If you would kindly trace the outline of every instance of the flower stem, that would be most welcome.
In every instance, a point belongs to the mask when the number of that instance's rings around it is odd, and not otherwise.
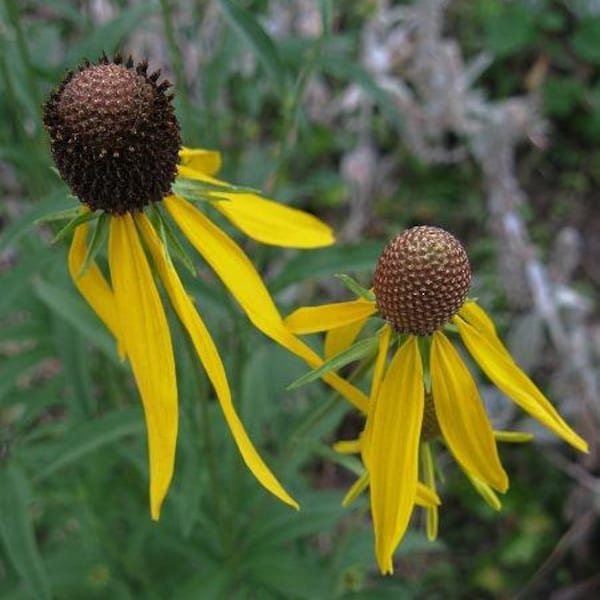
[[[191,362],[194,381],[198,394],[200,402],[200,426],[202,437],[204,454],[206,459],[210,483],[210,501],[213,506],[213,510],[215,519],[219,526],[219,531],[223,532],[225,531],[218,490],[220,489],[217,464],[215,452],[215,447],[210,420],[210,410],[206,382],[202,376],[195,360],[196,354],[191,341],[186,333],[184,335],[186,346]]]

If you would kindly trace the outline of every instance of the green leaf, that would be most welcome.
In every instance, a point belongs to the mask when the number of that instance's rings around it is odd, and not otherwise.
[[[310,371],[289,385],[286,389],[291,390],[296,389],[319,378],[328,372],[338,370],[350,363],[364,358],[375,352],[378,346],[378,336],[373,336],[355,343],[347,349],[326,361],[319,367]]]
[[[74,206],[49,213],[39,217],[32,222],[36,225],[38,225],[61,220],[71,220],[77,217],[81,212],[81,208],[78,206]]]
[[[504,5],[501,11],[496,15],[490,17],[487,23],[487,44],[490,50],[501,57],[515,54],[535,44],[538,32],[537,24],[533,12],[524,6],[515,3],[511,5]]]
[[[32,597],[40,600],[51,599],[51,594],[45,569],[36,545],[35,537],[28,509],[30,502],[30,487],[26,477],[22,470],[15,464],[9,463],[0,467],[0,533],[5,551]]]
[[[273,41],[258,22],[253,13],[228,0],[217,0],[224,16],[231,27],[238,31],[241,36],[249,43],[258,59],[272,79],[277,91],[283,93],[286,88],[286,74],[277,49]]]
[[[355,62],[348,61],[345,57],[343,58],[336,54],[324,54],[321,58],[321,65],[324,71],[345,81],[351,82],[355,83],[363,89],[378,105],[387,118],[398,127],[402,127],[402,119],[399,111],[389,93],[380,87],[370,73],[363,67]]]
[[[94,229],[90,243],[87,249],[84,261],[78,274],[78,277],[86,273],[92,263],[95,259],[103,245],[108,235],[109,215],[103,212],[100,215]]]
[[[160,237],[169,257],[172,252],[178,258],[193,277],[197,275],[193,261],[180,242],[167,219],[166,219],[158,206],[153,206],[152,214],[154,215],[157,223]]]
[[[105,355],[115,362],[118,362],[115,341],[98,319],[92,316],[93,312],[77,294],[73,289],[60,287],[45,281],[41,280],[35,282],[34,289],[36,296],[49,308],[70,324],[89,341],[103,351]]]
[[[35,349],[17,354],[8,358],[3,358],[0,368],[0,405],[8,394],[16,385],[19,378],[48,355],[47,350],[40,348]]]
[[[116,441],[125,436],[141,434],[144,428],[144,423],[141,411],[137,406],[116,411],[90,421],[84,421],[69,431],[62,439],[58,447],[48,459],[44,468],[34,477],[35,481],[43,480],[59,469],[83,459],[92,452]]]
[[[261,191],[254,188],[242,186],[238,186],[226,183],[221,185],[201,181],[182,178],[178,178],[173,185],[173,193],[183,197],[192,202],[208,202],[217,200],[222,201],[228,201],[227,197],[218,197],[219,193],[247,193],[260,195]]]
[[[83,37],[83,41],[78,45],[70,45],[70,51],[65,59],[65,63],[74,66],[84,58],[95,60],[104,52],[110,53],[117,50],[122,41],[128,34],[141,27],[143,22],[148,15],[156,11],[156,4],[152,2],[144,2],[116,12],[117,17],[99,26],[94,27]]]
[[[576,54],[582,59],[596,65],[600,64],[600,17],[594,17],[583,20],[572,36],[571,39],[571,44]]]
[[[30,296],[30,286],[34,276],[43,271],[53,257],[53,253],[46,250],[42,252],[37,252],[33,249],[29,249],[29,254],[10,271],[0,275],[0,289],[3,291],[0,294],[0,316],[7,312],[12,312],[19,309],[23,297]]]
[[[360,477],[365,473],[365,468],[360,460],[355,456],[338,452],[319,441],[311,439],[305,441],[312,449],[316,454],[341,466]]]
[[[298,512],[277,509],[270,518],[253,523],[253,527],[244,541],[244,547],[257,551],[267,547],[276,547],[290,542],[299,538],[312,535],[330,527],[345,511],[341,506],[342,495],[338,493],[324,492],[311,492],[303,495],[300,499],[302,510]]]
[[[288,262],[281,274],[273,279],[270,286],[274,292],[280,291],[291,284],[308,279],[331,277],[337,273],[360,272],[372,272],[383,246],[381,242],[365,242],[360,244],[337,245],[327,248],[314,250],[300,253]]]
[[[375,301],[375,296],[373,291],[367,289],[361,286],[351,277],[347,275],[342,273],[343,274],[336,274],[335,277],[341,281],[349,290],[353,292],[356,296],[361,297],[369,301]]]
[[[87,212],[85,213],[80,213],[65,225],[56,235],[52,241],[52,244],[55,244],[71,233],[77,226],[84,223],[98,218],[101,213],[93,212]]]
[[[30,233],[37,218],[43,217],[46,214],[52,213],[60,209],[64,211],[64,204],[65,194],[64,189],[48,196],[35,204],[27,214],[11,222],[4,228],[0,237],[0,253],[10,245],[17,242],[23,236]]]

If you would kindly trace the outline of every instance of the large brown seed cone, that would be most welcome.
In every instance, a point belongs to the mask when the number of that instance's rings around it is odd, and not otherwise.
[[[384,249],[377,263],[374,276],[374,290],[378,309],[383,317],[399,332],[417,335],[429,335],[448,322],[459,311],[467,296],[471,279],[470,265],[464,248],[456,238],[443,229],[429,226],[418,226],[410,229],[394,238]]]
[[[124,64],[118,56],[112,62],[103,56],[98,65],[87,63],[76,72],[70,72],[58,88],[52,92],[44,108],[44,122],[50,134],[51,150],[59,172],[76,196],[93,210],[100,209],[116,215],[141,210],[146,204],[159,201],[169,192],[175,176],[181,142],[178,123],[171,102],[173,97],[164,93],[170,86],[169,82],[156,83],[161,72],[148,75],[146,61],[135,65],[131,58]]]

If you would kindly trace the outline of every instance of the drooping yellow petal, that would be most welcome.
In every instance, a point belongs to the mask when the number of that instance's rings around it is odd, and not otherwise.
[[[286,317],[284,321],[286,325],[294,334],[306,334],[330,330],[363,321],[376,312],[375,302],[361,298],[352,301],[333,303],[310,307],[301,307]]]
[[[415,504],[430,510],[435,510],[437,516],[437,507],[442,503],[435,491],[418,481],[415,499]],[[369,484],[370,478],[367,471],[357,480],[353,484],[345,496],[342,502],[343,507],[348,506],[355,501],[362,492],[366,489]]]
[[[396,353],[381,384],[373,417],[369,454],[369,461],[371,505],[375,534],[375,546],[377,562],[382,573],[393,573],[392,556],[407,528],[417,493],[418,469],[418,453],[424,406],[424,390],[422,365],[416,336],[411,336]]]
[[[474,307],[472,303],[468,303],[469,311],[462,310],[453,320],[467,349],[491,381],[526,412],[574,447],[584,452],[588,452],[588,444],[569,427],[549,401],[531,380],[516,364],[505,347],[487,322],[479,315],[477,319],[473,314],[484,313],[479,307]],[[466,319],[472,319],[469,323]]]
[[[348,349],[353,343],[367,322],[368,318],[357,321],[356,322],[329,330],[326,334],[324,344],[324,355],[326,361],[340,353]]]
[[[206,171],[196,169],[185,164],[179,164],[177,167],[177,172],[179,177],[187,179],[204,182],[221,188],[234,187],[227,182],[214,177]]]
[[[97,264],[93,261],[82,274],[81,270],[84,264],[88,248],[86,243],[89,227],[87,222],[76,227],[70,249],[68,259],[69,271],[74,283],[81,294],[117,340],[120,339],[115,301],[113,292]]]
[[[423,478],[428,488],[435,493],[436,488],[435,477],[435,472],[431,448],[429,443],[421,443],[421,458],[423,470]],[[434,541],[437,537],[438,533],[439,515],[437,505],[426,507],[426,533],[429,541]]]
[[[303,308],[298,309],[286,317],[284,321],[286,325],[294,334],[306,334],[330,330],[363,322],[377,310],[374,302],[361,298],[356,300]]]
[[[333,449],[337,452],[344,454],[358,454],[361,449],[361,439],[356,439],[354,440],[350,440],[338,441],[333,445]]]
[[[177,390],[174,359],[171,338],[165,313],[132,217],[126,214],[111,217],[109,248],[109,262],[120,331],[142,399],[146,421],[150,468],[150,501],[152,518],[157,520],[173,474],[178,424]]]
[[[466,473],[473,486],[478,493],[491,508],[496,511],[501,511],[502,505],[497,495],[489,485],[470,474]]]
[[[170,213],[188,239],[215,272],[238,302],[252,323],[266,335],[307,362],[311,367],[316,368],[323,364],[323,360],[308,346],[287,329],[267,289],[256,270],[246,255],[236,243],[192,205],[183,199],[175,196],[170,196],[163,200]],[[368,401],[364,393],[334,373],[330,372],[322,376],[324,380],[361,411],[366,412]]]
[[[234,407],[224,367],[216,347],[205,325],[186,292],[173,265],[166,254],[163,246],[151,223],[143,213],[139,213],[136,218],[137,223],[158,270],[161,279],[177,314],[189,335],[200,360],[203,365],[216,392],[223,414],[246,465],[264,487],[284,502],[298,509],[298,504],[285,490],[264,462],[253,445]]]
[[[212,205],[219,211],[234,225],[250,237],[262,243],[283,247],[300,248],[317,248],[331,245],[336,241],[331,228],[313,215],[297,209],[264,198],[251,192],[232,191],[228,192],[225,188],[232,187],[229,183],[211,176],[213,174],[203,170],[197,170],[186,164],[180,164],[177,169],[180,177],[199,181],[224,188],[216,191],[207,191],[207,195],[216,198]]]
[[[335,242],[335,237],[331,228],[313,215],[297,209],[263,198],[256,194],[235,192],[218,192],[218,198],[225,198],[226,202],[218,201],[212,203],[230,222],[251,238],[265,244],[294,248],[316,248],[328,246]]]
[[[504,492],[508,486],[508,478],[500,462],[493,432],[474,381],[459,355],[445,335],[440,331],[436,331],[433,335],[430,361],[433,397],[436,415],[444,438],[451,451],[464,470],[498,490]]]
[[[186,167],[209,175],[214,175],[221,169],[221,157],[220,152],[203,149],[195,149],[183,147],[179,153],[181,164]]]
[[[415,504],[427,508],[431,508],[439,506],[441,503],[440,499],[435,490],[428,486],[418,481],[417,486]]]
[[[369,469],[370,461],[370,445],[375,411],[377,406],[379,390],[383,379],[391,337],[391,327],[386,323],[379,334],[379,341],[377,357],[374,365],[370,393],[369,408],[364,430],[361,439],[361,449],[363,462]]]
[[[461,317],[481,331],[487,333],[492,336],[497,336],[496,328],[492,320],[478,304],[478,303],[472,300],[464,303],[458,313]]]
[[[347,492],[342,501],[342,506],[346,507],[353,503],[368,486],[369,484],[369,475],[366,471],[359,479],[357,479]]]
[[[534,439],[534,435],[530,433],[525,432],[509,431],[494,431],[494,436],[497,441],[512,443],[522,443],[531,441]]]

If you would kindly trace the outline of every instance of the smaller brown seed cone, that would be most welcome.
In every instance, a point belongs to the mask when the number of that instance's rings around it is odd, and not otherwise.
[[[168,193],[175,178],[179,151],[181,143],[178,124],[171,102],[173,97],[164,93],[171,85],[167,82],[157,83],[160,73],[147,74],[147,62],[135,64],[131,58],[124,63],[118,55],[112,62],[104,56],[97,64],[86,63],[75,72],[70,72],[58,88],[52,92],[44,107],[44,123],[50,135],[51,150],[59,172],[76,196],[92,210],[100,209],[113,214],[122,214],[141,210],[147,204],[160,201]]]
[[[443,229],[429,226],[418,226],[410,229],[394,238],[384,249],[377,263],[374,276],[374,290],[378,309],[382,315],[398,332],[424,336],[429,335],[444,325],[456,314],[466,299],[471,281],[471,270],[465,250],[456,238]]]

